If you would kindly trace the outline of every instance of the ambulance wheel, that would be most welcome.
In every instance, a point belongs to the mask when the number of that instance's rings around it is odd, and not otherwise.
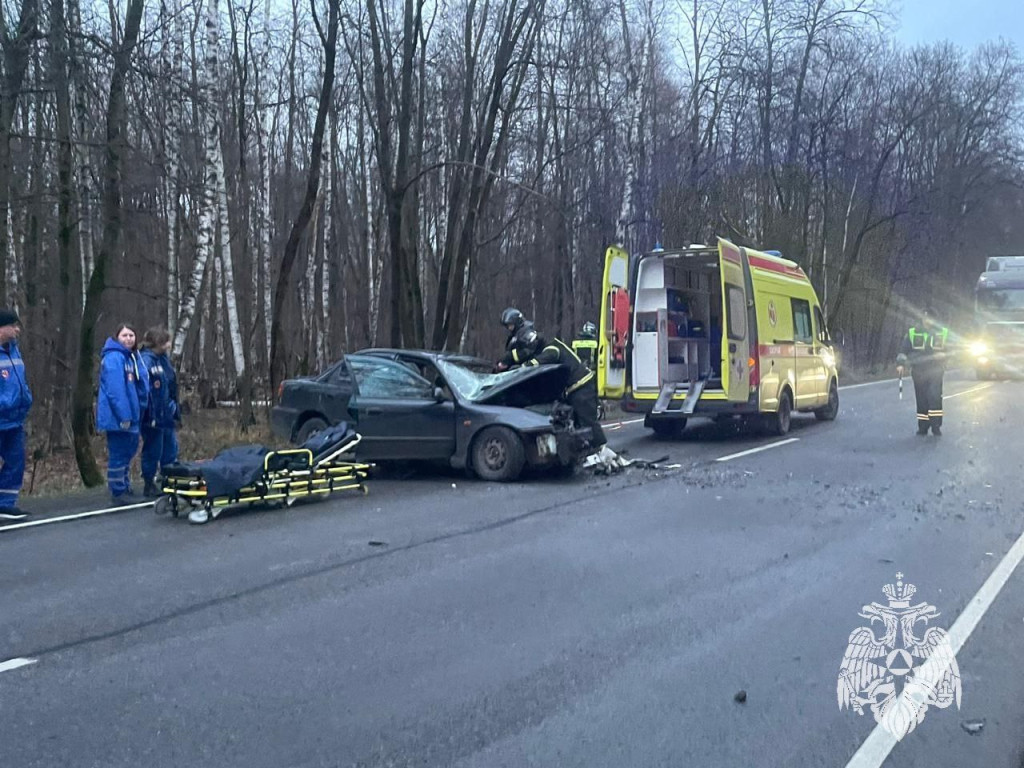
[[[665,420],[651,420],[650,426],[657,437],[664,439],[675,439],[681,437],[687,425],[687,419],[667,419]]]
[[[827,405],[814,411],[815,417],[821,421],[832,421],[837,417],[839,409],[839,400],[837,384],[833,381],[830,386]]]
[[[792,408],[792,399],[788,390],[784,390],[780,397],[779,403],[777,412],[765,414],[765,425],[767,433],[777,436],[784,436],[789,432],[791,424]]]
[[[301,445],[315,434],[327,428],[327,424],[324,420],[317,417],[312,417],[303,422],[296,434],[295,443]]]
[[[474,440],[472,452],[474,470],[480,478],[490,481],[507,482],[518,478],[525,464],[525,449],[519,436],[510,428],[502,426],[493,426],[485,429]]]

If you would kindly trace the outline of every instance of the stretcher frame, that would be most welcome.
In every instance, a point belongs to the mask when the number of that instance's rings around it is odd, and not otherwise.
[[[328,495],[339,491],[356,490],[367,496],[369,490],[365,483],[372,464],[341,460],[341,456],[352,451],[363,438],[355,433],[353,438],[344,442],[327,455],[315,461],[312,450],[305,448],[292,448],[271,451],[264,455],[262,475],[256,481],[231,494],[219,496],[209,494],[203,476],[194,474],[161,478],[161,491],[163,495],[157,499],[154,509],[157,515],[169,514],[176,518],[185,513],[202,508],[206,510],[210,519],[215,519],[228,507],[279,502],[288,507],[300,499]]]

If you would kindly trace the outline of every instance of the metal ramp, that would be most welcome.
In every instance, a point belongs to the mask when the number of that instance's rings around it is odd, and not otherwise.
[[[698,402],[707,383],[707,379],[702,379],[695,382],[691,382],[687,396],[684,401],[680,410],[685,414],[692,414]]]
[[[703,379],[696,382],[686,382],[688,386],[687,396],[683,401],[681,407],[672,411],[685,415],[692,414],[708,381]],[[656,415],[664,413],[669,410],[675,394],[683,382],[668,382],[663,385],[658,398],[653,406],[652,414]]]
[[[653,407],[652,414],[661,414],[667,410],[678,387],[678,383],[672,382],[668,382],[663,385],[658,398]]]

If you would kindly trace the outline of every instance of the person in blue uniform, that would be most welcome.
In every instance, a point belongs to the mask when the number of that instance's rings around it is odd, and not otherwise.
[[[162,473],[165,467],[177,461],[178,447],[176,429],[180,421],[180,412],[178,400],[177,378],[168,356],[171,346],[171,337],[166,329],[158,327],[149,329],[144,336],[141,355],[149,381],[149,403],[141,429],[142,444],[141,467],[145,497],[152,498],[162,495],[154,480],[158,470]]]
[[[33,401],[17,341],[22,326],[16,311],[0,308],[0,462],[0,519],[17,520],[23,519],[29,515],[17,506],[25,469],[25,435],[24,424]]]
[[[133,493],[130,482],[130,465],[138,449],[142,417],[148,405],[149,385],[146,369],[136,349],[136,333],[130,325],[120,324],[113,337],[107,339],[102,351],[97,409],[97,430],[106,433],[108,449],[108,463],[107,480],[113,504],[119,506],[132,503]]]

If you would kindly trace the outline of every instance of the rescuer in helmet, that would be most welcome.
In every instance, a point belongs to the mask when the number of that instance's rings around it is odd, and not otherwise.
[[[573,350],[583,363],[591,370],[595,370],[598,344],[597,339],[597,335],[598,331],[597,326],[592,322],[588,321],[583,324],[577,339],[572,342]]]

